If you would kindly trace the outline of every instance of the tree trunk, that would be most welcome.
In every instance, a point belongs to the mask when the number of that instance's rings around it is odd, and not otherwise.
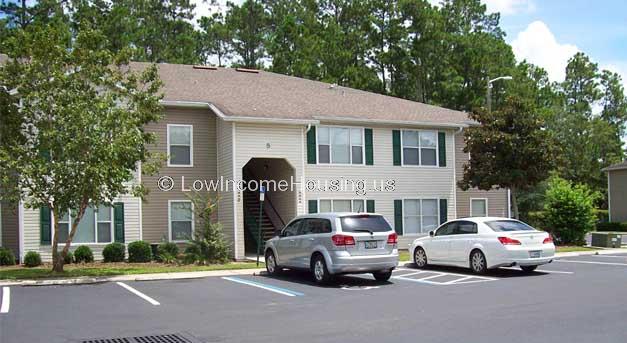
[[[517,193],[515,188],[511,188],[510,191],[511,200],[512,210],[512,215],[515,219],[519,219],[519,213],[517,197]]]
[[[53,264],[52,271],[55,272],[59,272],[59,273],[63,272],[64,260],[63,258],[60,258],[58,251],[58,234],[59,226],[58,224],[59,220],[59,216],[58,212],[55,208],[51,206],[52,215],[54,219],[53,228],[54,233],[53,237],[52,250],[52,254]]]

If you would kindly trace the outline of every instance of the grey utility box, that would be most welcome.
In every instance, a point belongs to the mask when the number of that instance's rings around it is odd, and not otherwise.
[[[591,234],[591,245],[597,247],[620,248],[621,246],[621,240],[622,236],[620,233],[602,232],[595,232]]]

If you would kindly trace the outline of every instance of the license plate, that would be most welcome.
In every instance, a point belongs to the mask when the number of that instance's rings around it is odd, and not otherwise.
[[[540,258],[541,256],[541,251],[529,251],[530,258]]]
[[[377,247],[377,241],[366,241],[365,244],[365,248],[368,249],[376,249]]]

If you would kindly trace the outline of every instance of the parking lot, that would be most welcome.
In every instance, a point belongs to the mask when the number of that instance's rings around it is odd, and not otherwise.
[[[439,267],[417,270],[410,263],[398,268],[389,282],[377,282],[369,275],[339,277],[336,285],[325,287],[315,286],[305,272],[289,272],[275,279],[261,274],[186,280],[110,283],[78,286],[8,287],[2,289],[0,312],[0,342],[81,342],[88,339],[129,337],[180,333],[190,341],[205,342],[389,342],[552,342],[623,342],[627,337],[627,255],[565,257],[526,275],[516,268],[500,269],[479,277],[463,269]]]

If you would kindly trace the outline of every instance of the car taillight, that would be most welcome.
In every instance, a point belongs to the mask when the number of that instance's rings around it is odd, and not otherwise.
[[[521,242],[515,239],[514,239],[507,237],[498,237],[498,241],[499,240],[501,244],[506,245],[521,245]]]
[[[396,233],[393,233],[389,235],[387,240],[387,244],[397,244],[398,236]]]
[[[543,244],[548,244],[553,243],[553,240],[551,236],[549,235],[548,237],[543,240]]]
[[[340,246],[355,245],[355,241],[353,236],[345,235],[338,234],[331,237],[333,242],[336,246]]]

